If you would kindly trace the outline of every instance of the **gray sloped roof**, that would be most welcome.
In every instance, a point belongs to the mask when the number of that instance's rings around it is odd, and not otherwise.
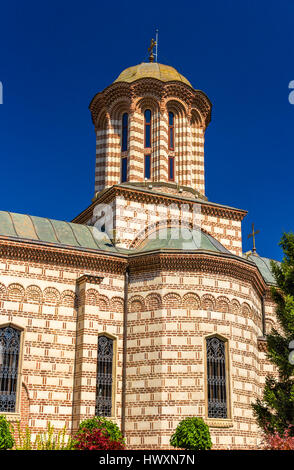
[[[112,243],[107,234],[99,231],[94,227],[80,224],[46,218],[15,213],[4,211],[0,211],[0,236],[23,240],[27,240],[49,244],[95,250],[100,250],[119,253],[138,253],[163,249],[188,250],[203,250],[224,253],[229,253],[229,251],[215,239],[210,235],[199,230],[193,230],[184,227],[180,228],[175,227],[166,229],[164,228],[157,231],[153,237],[145,239],[139,247],[133,250],[117,249]]]
[[[101,251],[120,254],[138,254],[151,251],[163,250],[165,249],[189,251],[201,250],[229,254],[231,253],[220,243],[210,235],[199,230],[192,230],[189,228],[164,228],[160,229],[151,236],[146,238],[137,249],[117,249],[106,234],[99,231],[94,227],[80,224],[46,218],[15,213],[4,211],[0,211],[0,237],[7,237],[20,240],[28,240],[37,242],[62,246]],[[271,268],[271,260],[256,254],[251,254],[246,258],[256,265],[267,284],[275,285],[275,280]]]
[[[171,227],[167,228],[162,228],[156,231],[143,241],[135,251],[136,252],[144,252],[164,249],[187,250],[199,250],[212,251],[222,253],[230,253],[224,246],[210,235],[200,230],[193,230],[187,227]]]
[[[247,259],[253,262],[258,268],[266,283],[269,284],[275,285],[276,283],[275,279],[272,272],[271,265],[271,261],[275,261],[274,262],[279,264],[279,262],[272,260],[268,258],[262,257],[256,254],[250,254]]]
[[[105,233],[99,232],[95,227],[67,222],[63,221],[22,214],[0,211],[0,236],[9,237],[39,242],[50,243],[65,246],[114,252],[118,251],[111,242]]]

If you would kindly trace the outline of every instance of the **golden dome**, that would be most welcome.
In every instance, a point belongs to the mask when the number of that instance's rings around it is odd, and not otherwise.
[[[188,85],[192,87],[191,83],[182,75],[174,68],[170,66],[161,64],[155,62],[151,62],[147,63],[143,62],[143,63],[128,68],[121,72],[121,73],[115,81],[114,83],[119,82],[125,82],[130,83],[142,78],[154,78],[160,80],[164,82],[175,81],[179,81]]]

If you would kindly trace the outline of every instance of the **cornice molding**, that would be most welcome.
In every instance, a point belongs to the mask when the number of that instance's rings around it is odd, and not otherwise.
[[[191,210],[194,204],[201,205],[201,214],[227,218],[233,220],[242,221],[248,212],[246,210],[238,209],[220,205],[206,201],[197,199],[194,200],[180,196],[159,192],[152,190],[121,185],[115,185],[106,189],[99,193],[90,206],[71,221],[75,223],[85,223],[92,217],[94,207],[98,204],[106,204],[111,202],[118,196],[123,196],[130,200],[138,202],[156,204],[168,204],[175,203],[181,205],[189,203]]]
[[[77,284],[80,285],[84,283],[92,284],[97,285],[101,284],[104,278],[103,277],[87,275],[85,274],[77,279]]]
[[[257,339],[258,349],[261,353],[262,352],[266,353],[268,349],[267,342],[267,341],[266,337],[258,337]]]
[[[122,254],[116,255],[112,253],[89,252],[85,250],[66,249],[27,242],[21,242],[5,239],[0,239],[0,257],[10,260],[18,260],[36,263],[41,263],[68,266],[102,272],[108,272],[120,274],[124,274],[128,266],[131,273],[139,273],[159,271],[192,271],[200,273],[209,273],[227,276],[251,283],[260,295],[264,295],[268,288],[257,267],[251,262],[233,255],[220,253],[214,254],[200,251],[188,253],[177,251],[163,252],[165,251],[131,254]],[[100,282],[100,276],[88,276],[86,282],[93,283]],[[85,279],[81,278],[80,282]]]
[[[253,284],[260,295],[263,295],[267,288],[267,286],[256,266],[249,263],[245,260],[238,258],[233,255],[229,255],[217,253],[215,255],[204,252],[188,253],[190,254],[178,252],[170,253],[159,252],[155,253],[149,253],[133,255],[129,255],[129,265],[130,273],[157,271],[192,271],[200,273],[204,272],[232,277],[240,280],[249,282]]]
[[[126,256],[118,255],[95,251],[92,252],[87,250],[71,248],[60,248],[56,246],[41,245],[40,243],[33,243],[29,241],[25,242],[0,239],[0,257],[13,260],[16,259],[36,263],[55,264],[63,266],[72,266],[72,267],[110,272],[121,274],[125,272],[127,261]]]

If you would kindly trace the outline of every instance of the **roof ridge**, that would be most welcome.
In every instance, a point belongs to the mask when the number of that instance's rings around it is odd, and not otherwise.
[[[26,215],[27,215],[31,221],[33,228],[35,232],[36,236],[38,240],[41,240],[38,234],[34,223],[32,219],[32,217],[36,217],[37,216],[32,216],[28,214],[23,214]]]
[[[6,211],[9,216],[10,217],[13,229],[16,235],[17,237],[18,235],[18,231],[17,233],[16,228],[12,217],[10,212],[8,211]],[[4,210],[3,212],[5,212]]]

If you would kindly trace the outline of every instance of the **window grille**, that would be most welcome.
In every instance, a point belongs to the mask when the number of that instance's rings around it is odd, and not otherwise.
[[[208,417],[213,418],[218,418],[223,419],[227,418],[227,403],[226,380],[226,367],[225,346],[225,342],[215,336],[207,339],[206,345],[207,349],[207,374],[208,396]]]
[[[16,400],[17,386],[20,344],[20,331],[11,327],[0,328],[0,412],[15,412],[16,408]]]
[[[98,363],[97,378],[96,401],[96,416],[111,416],[112,406],[112,398],[113,364],[113,340],[105,336],[99,336],[98,341]]]

